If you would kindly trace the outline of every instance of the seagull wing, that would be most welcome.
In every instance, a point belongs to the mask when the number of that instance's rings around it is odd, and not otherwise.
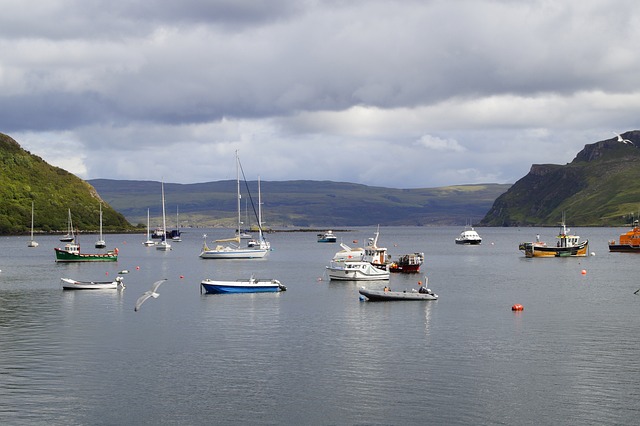
[[[140,296],[136,302],[134,310],[135,311],[137,312],[141,307],[142,304],[153,295],[151,291],[147,291],[141,296]]]
[[[152,290],[150,290],[154,293],[156,293],[160,285],[166,281],[168,280],[166,278],[155,282],[152,286]]]

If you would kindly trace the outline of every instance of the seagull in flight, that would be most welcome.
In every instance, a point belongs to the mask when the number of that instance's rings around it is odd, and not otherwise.
[[[146,291],[143,295],[138,298],[135,305],[134,311],[139,311],[142,305],[145,301],[151,297],[155,298],[159,297],[159,293],[157,293],[157,290],[160,285],[167,280],[166,278],[155,282],[152,286],[151,290]]]
[[[627,139],[623,139],[620,134],[613,132],[617,137],[617,141],[625,144],[629,144],[633,145],[635,144],[631,141]]]

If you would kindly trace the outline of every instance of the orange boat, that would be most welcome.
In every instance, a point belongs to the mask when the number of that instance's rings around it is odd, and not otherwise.
[[[614,239],[609,242],[609,250],[612,252],[640,252],[640,231],[639,220],[634,220],[632,229],[620,235],[618,245]]]

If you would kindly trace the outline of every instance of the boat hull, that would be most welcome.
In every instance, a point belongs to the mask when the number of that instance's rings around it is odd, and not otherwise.
[[[346,261],[344,262],[335,262],[330,266],[326,267],[330,280],[347,281],[366,281],[389,280],[390,274],[388,270],[376,267],[368,262],[352,262]]]
[[[207,294],[220,294],[243,293],[252,293],[275,292],[285,291],[286,287],[281,284],[278,280],[269,280],[227,281],[218,281],[206,279],[201,282],[201,286]]]
[[[609,247],[610,252],[625,252],[640,253],[640,246],[623,244],[610,244]]]
[[[70,253],[64,250],[65,249],[55,248],[56,262],[102,262],[117,261],[118,258],[118,254],[114,252],[93,254],[74,253]]]
[[[422,293],[415,291],[394,291],[374,290],[368,289],[364,288],[359,289],[359,293],[371,301],[391,301],[414,300],[438,300],[438,295],[431,293]]]
[[[245,259],[262,258],[266,256],[269,250],[256,248],[240,249],[233,249],[223,248],[221,249],[205,249],[200,253],[200,257],[204,259]]]
[[[480,245],[481,243],[481,239],[456,239],[455,242],[456,244],[465,245]]]
[[[67,278],[61,278],[63,290],[94,290],[113,289],[124,288],[124,284],[123,284],[121,279],[118,278],[113,281],[102,281],[104,282],[97,281],[95,282],[79,281]]]
[[[543,245],[539,245],[534,243],[524,243],[520,244],[520,248],[528,258],[539,258],[562,257],[586,257],[588,253],[588,241],[584,241],[577,245],[569,247],[556,247]]]

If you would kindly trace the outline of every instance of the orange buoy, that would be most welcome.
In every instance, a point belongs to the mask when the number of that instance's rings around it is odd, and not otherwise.
[[[513,310],[511,311],[523,311],[523,305],[519,304],[514,304],[511,309]]]
[[[587,272],[584,268],[581,272],[582,275],[586,275]]]

